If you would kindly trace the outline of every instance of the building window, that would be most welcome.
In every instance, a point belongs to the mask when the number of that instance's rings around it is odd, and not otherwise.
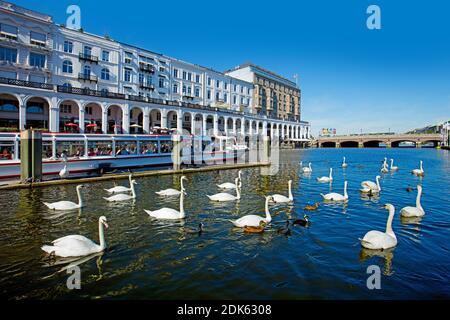
[[[247,95],[250,95],[250,88],[247,88]]]
[[[192,81],[192,73],[189,72],[188,75],[188,81]]]
[[[92,106],[89,106],[85,107],[85,113],[89,115],[92,115],[93,113],[93,108]]]
[[[110,79],[110,72],[108,68],[103,68],[101,71],[101,78],[102,80],[106,80],[109,81]]]
[[[164,87],[164,82],[165,78],[161,77],[159,79],[159,88],[164,88],[165,86]]]
[[[208,76],[207,81],[208,86],[211,86],[211,78],[209,77]]]
[[[233,91],[236,92],[237,90],[237,86],[238,85],[234,84],[234,87]]]
[[[145,80],[144,74],[140,73],[139,76],[139,84],[144,84],[144,78]]]
[[[195,75],[195,81],[196,83],[200,83],[200,75],[196,74],[198,75]]]
[[[200,97],[200,88],[199,87],[195,87],[194,91],[195,97]]]
[[[178,93],[178,83],[174,83],[173,86],[173,93]]]
[[[39,33],[32,31],[30,33],[30,43],[36,45],[40,46],[44,46],[46,45],[47,37],[45,34]]]
[[[0,26],[0,33],[1,37],[13,40],[17,40],[18,36],[18,28],[12,25],[1,23]]]
[[[220,93],[218,92],[216,92],[216,101],[220,100]]]
[[[124,63],[129,64],[131,64],[133,59],[133,54],[129,52],[125,52],[125,58]]]
[[[147,83],[147,85],[151,85],[152,83],[152,76],[151,75],[147,75],[146,79]]]
[[[220,81],[218,80],[216,80],[216,88],[219,88],[220,86]]]
[[[182,89],[182,93],[185,95],[186,93],[186,89],[187,91],[186,85],[183,85]]]
[[[110,55],[109,51],[104,51],[106,50],[102,51],[102,61],[107,62],[109,62],[109,55]]]
[[[182,79],[185,80],[186,80],[187,76],[187,72],[185,71],[183,71],[182,74]]]
[[[236,101],[236,96],[233,96],[233,104],[237,104],[236,103],[237,99]]]
[[[192,89],[190,85],[187,89],[187,95],[190,96],[191,96],[192,92]]]
[[[228,98],[226,93],[224,93],[224,101],[226,104],[228,99],[226,98]]]
[[[29,58],[29,65],[35,67],[43,68],[45,67],[46,57],[45,55],[35,53],[31,52]]]
[[[227,90],[228,89],[228,85],[225,81],[224,85],[224,89]]]
[[[17,59],[17,49],[15,49],[4,47],[0,47],[0,60],[3,61],[8,61],[14,63],[16,63]]]
[[[211,90],[208,89],[207,92],[207,99],[209,99],[210,101],[211,97]]]
[[[64,49],[63,47],[64,52],[68,53],[72,53],[73,51],[73,43],[70,41],[64,41]]]
[[[244,105],[244,99],[245,98],[241,97],[241,105]]]
[[[89,56],[93,55],[92,54],[92,47],[88,46],[84,46],[83,51],[84,55]]]
[[[131,82],[131,69],[125,68],[124,73],[124,81],[127,82]]]
[[[173,74],[174,78],[178,78],[178,69],[173,69]]]
[[[165,68],[163,67],[159,67],[159,72],[165,72]]]
[[[63,63],[62,68],[62,72],[65,73],[71,73],[69,74],[73,73],[73,65],[71,61],[67,60],[66,59]]]
[[[63,113],[68,113],[68,114],[72,113],[72,106],[68,104],[62,104],[60,107],[60,112]]]
[[[243,85],[242,87],[241,85],[241,93],[243,93],[244,89]]]
[[[91,73],[91,69],[90,66],[84,66],[83,70],[83,74],[87,77],[89,77]]]

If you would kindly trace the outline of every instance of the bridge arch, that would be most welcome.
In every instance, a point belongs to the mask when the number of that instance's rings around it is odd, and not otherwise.
[[[340,147],[343,148],[358,148],[359,146],[359,145],[358,141],[354,141],[350,140],[348,141],[344,141],[340,142]]]
[[[363,146],[366,148],[376,148],[380,147],[380,143],[383,143],[383,141],[379,140],[368,140],[363,143]]]
[[[321,148],[335,148],[336,146],[336,142],[332,141],[324,141],[326,142],[322,142],[320,145]]]
[[[413,143],[414,144],[410,146],[406,146],[406,147],[415,148],[417,144],[416,141],[410,140],[406,140],[405,139],[401,140],[391,141],[391,146],[392,148],[396,148],[400,147],[401,142],[402,143],[407,142]]]

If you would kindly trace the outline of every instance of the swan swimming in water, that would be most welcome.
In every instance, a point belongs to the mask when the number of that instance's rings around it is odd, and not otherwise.
[[[343,157],[342,168],[347,168],[348,166],[348,164],[346,162],[346,157],[345,156]]]
[[[420,160],[420,167],[421,168],[412,170],[412,174],[419,176],[423,176],[424,174],[423,166],[423,162],[424,161]]]
[[[234,189],[236,188],[236,184],[234,183],[227,182],[217,185],[217,186],[222,189]],[[242,173],[240,169],[238,172],[238,177],[240,184],[241,182],[241,175]]]
[[[285,196],[280,194],[276,194],[272,195],[272,199],[274,199],[270,202],[279,203],[284,203],[293,202],[294,199],[293,198],[291,187],[292,183],[292,180],[289,180],[288,183],[288,197]]]
[[[240,218],[236,220],[228,220],[235,226],[240,228],[244,228],[247,226],[252,227],[256,227],[260,226],[260,222],[262,221],[267,224],[269,224],[272,220],[269,209],[269,201],[273,201],[272,196],[267,196],[266,198],[265,207],[265,211],[266,215],[267,216],[263,217],[256,215],[247,215]]]
[[[307,167],[303,167],[302,170],[303,173],[312,173],[312,170],[311,163],[310,161]]]
[[[361,192],[366,193],[377,193],[381,191],[381,187],[379,181],[380,177],[381,178],[378,174],[376,177],[376,183],[375,183],[371,181],[363,181],[361,184],[362,189],[360,189]]]
[[[102,216],[98,219],[99,223],[99,236],[100,246],[89,239],[81,235],[71,235],[63,237],[57,239],[52,242],[53,245],[45,245],[40,248],[48,254],[53,254],[60,257],[73,257],[84,256],[103,251],[106,247],[106,243],[104,237],[104,233],[103,226],[108,227],[107,221],[106,217]]]
[[[121,193],[108,197],[102,197],[106,200],[110,202],[117,202],[130,200],[136,198],[136,194],[135,192],[134,185],[137,184],[136,180],[132,180],[131,183],[131,189],[132,195],[125,194]]]
[[[391,204],[385,204],[384,208],[389,210],[389,214],[386,226],[386,231],[382,232],[374,230],[370,231],[360,240],[363,247],[369,249],[388,249],[397,246],[397,239],[393,231],[392,226],[393,217],[395,213],[395,207]]]
[[[179,190],[171,188],[163,190],[156,192],[155,193],[161,196],[177,196],[181,194],[181,193],[185,191],[185,189],[183,181],[188,179],[184,176],[182,176],[180,180],[181,188],[181,190]]]
[[[171,208],[166,208],[166,207],[156,210],[152,211],[143,209],[150,216],[157,219],[168,220],[172,220],[183,219],[185,218],[184,203],[184,198],[186,194],[183,190],[180,195],[179,207],[179,211]]]
[[[321,195],[325,201],[334,201],[339,202],[344,201],[348,201],[347,186],[347,181],[345,181],[344,184],[344,195],[342,195],[338,193],[331,193],[325,194],[325,195],[321,193]]]
[[[122,193],[131,191],[132,179],[132,175],[130,174],[128,178],[129,178],[129,182],[130,186],[129,188],[124,186],[116,186],[112,188],[108,189],[103,189],[105,190],[109,193]]]
[[[220,193],[213,195],[207,195],[208,198],[212,201],[216,201],[221,202],[230,201],[239,200],[241,196],[240,191],[240,187],[239,178],[236,178],[235,180],[235,184],[236,196],[232,195],[228,193]]]
[[[331,182],[333,181],[332,172],[332,168],[330,168],[329,174],[328,178],[327,176],[324,176],[316,179],[318,180],[316,181],[324,183],[327,182]]]
[[[391,163],[390,165],[390,169],[391,171],[395,171],[399,169],[398,166],[394,166],[394,159],[390,159]]]
[[[81,208],[84,206],[82,197],[81,193],[81,189],[85,187],[82,185],[77,185],[76,190],[78,198],[78,204],[70,201],[62,201],[51,203],[44,202],[45,205],[49,208],[55,210],[72,210]]]
[[[421,185],[417,185],[417,191],[416,203],[416,207],[405,207],[401,209],[400,213],[402,217],[422,217],[425,213],[423,208],[422,207],[420,202],[421,198],[422,191],[422,187]]]

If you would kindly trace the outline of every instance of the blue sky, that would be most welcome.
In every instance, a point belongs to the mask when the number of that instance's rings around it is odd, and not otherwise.
[[[82,14],[82,26],[85,31],[111,37],[115,39],[219,70],[225,70],[245,62],[250,61],[290,78],[297,73],[303,96],[302,107],[304,120],[311,121],[314,135],[323,127],[336,128],[338,134],[389,131],[400,132],[450,119],[450,21],[450,4],[445,1],[374,1],[357,0],[327,1],[322,0],[310,1],[243,1],[229,0],[215,4],[211,1],[117,1],[15,0],[16,4],[52,15],[56,23],[65,23],[67,5],[79,4]],[[382,30],[367,30],[366,25],[366,9],[372,3],[381,7]]]

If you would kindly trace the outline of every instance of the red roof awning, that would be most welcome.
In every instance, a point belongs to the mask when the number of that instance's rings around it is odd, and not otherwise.
[[[97,127],[97,124],[89,124],[85,126],[88,128]]]

